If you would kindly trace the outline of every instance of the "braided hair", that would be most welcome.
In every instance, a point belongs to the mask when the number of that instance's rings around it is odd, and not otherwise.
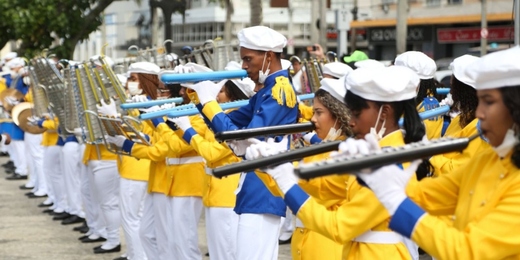
[[[451,92],[454,104],[454,106],[458,108],[460,112],[460,119],[459,123],[462,129],[463,128],[476,118],[475,114],[478,104],[478,98],[476,94],[476,90],[472,87],[460,81],[452,74]]]
[[[340,128],[344,135],[348,136],[352,136],[352,130],[349,125],[350,117],[350,113],[346,105],[326,91],[322,89],[318,89],[315,93],[315,98],[317,98],[320,102],[322,104],[327,108],[332,115],[333,119],[337,119],[340,123],[341,128]]]
[[[421,79],[420,81],[419,90],[416,97],[415,102],[416,106],[423,102],[424,98],[429,97],[427,96],[432,96],[438,99],[437,92],[438,82],[437,84],[435,80],[436,79],[433,78],[429,79]]]
[[[512,117],[513,121],[516,126],[520,126],[520,86],[513,86],[509,87],[500,88],[502,96],[503,101],[505,105],[508,109]],[[512,160],[514,164],[517,168],[520,168],[520,143],[515,145],[514,150],[512,156]],[[516,132],[517,138],[520,138],[520,133]]]

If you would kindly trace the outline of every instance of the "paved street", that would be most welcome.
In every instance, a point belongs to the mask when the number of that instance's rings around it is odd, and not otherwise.
[[[25,183],[25,181],[11,181],[5,180],[6,175],[2,167],[0,170],[0,260],[40,260],[44,259],[65,260],[77,259],[78,260],[110,260],[118,257],[121,253],[115,253],[100,255],[94,255],[91,249],[101,243],[83,244],[76,239],[83,234],[71,230],[76,225],[61,225],[59,221],[53,221],[50,215],[42,213],[43,208],[36,207],[45,199],[28,199],[24,194],[28,190],[20,190],[19,186]],[[207,253],[207,247],[205,237],[204,219],[202,217],[199,226],[199,244],[203,253]],[[280,247],[280,260],[290,260],[290,250],[289,245],[284,245]],[[125,245],[123,233],[121,231],[122,245],[122,253],[125,249]],[[0,157],[0,164],[7,162],[7,157]]]

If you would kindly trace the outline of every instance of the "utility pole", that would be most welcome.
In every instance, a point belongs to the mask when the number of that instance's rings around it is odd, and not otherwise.
[[[515,22],[514,20],[515,26],[515,31],[514,29],[515,35],[514,34],[515,40],[515,42],[514,40],[515,45],[520,45],[520,0],[515,0],[514,13],[515,11]]]
[[[408,5],[408,0],[398,0],[397,7],[397,13],[396,36],[396,54],[398,55],[405,52],[406,51],[407,31],[407,19],[408,13],[407,15]]]
[[[357,46],[356,45],[357,32],[355,27],[351,27],[353,28],[350,28],[350,47],[352,51],[356,50]],[[352,19],[353,21],[357,21],[358,17],[358,0],[354,0],[354,6],[352,10]],[[338,56],[340,55],[338,52]],[[347,54],[349,53],[344,53]]]
[[[312,45],[318,42],[319,35],[318,34],[318,28],[316,27],[316,23],[319,17],[319,2],[316,0],[312,0],[311,3],[311,13],[310,32],[310,38],[311,44],[309,45]]]
[[[292,55],[294,55],[295,54],[294,49],[294,44],[293,25],[293,12],[292,1],[288,1],[288,12],[289,16],[288,31],[288,40],[290,41],[287,47],[287,54]]]
[[[342,8],[335,11],[335,21],[337,36],[337,51],[336,51],[338,58],[348,53],[347,38],[347,34],[350,27],[350,23],[352,19],[350,13],[343,4]]]
[[[158,46],[158,21],[157,8],[155,7],[151,7],[150,5],[151,11],[151,35],[150,44],[152,48],[155,46],[159,47]]]
[[[321,47],[322,45],[323,53],[326,54],[328,48],[327,47],[327,0],[320,0],[320,4],[319,8],[320,12],[320,21],[319,40]]]
[[[482,56],[486,55],[487,51],[487,38],[488,34],[487,25],[487,0],[481,0],[481,46],[480,55]]]

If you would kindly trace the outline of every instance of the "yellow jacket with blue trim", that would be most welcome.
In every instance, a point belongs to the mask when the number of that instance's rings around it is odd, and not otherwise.
[[[235,155],[227,145],[227,144],[216,141],[214,134],[210,129],[207,129],[204,136],[200,135],[193,128],[189,128],[184,134],[183,137],[186,142],[190,144],[205,161],[208,170],[225,165],[239,162],[242,160]],[[234,193],[238,185],[239,175],[232,175],[221,179],[216,178],[209,174],[206,174],[204,178],[203,203],[206,207],[235,207],[236,196]]]
[[[440,116],[435,118],[423,120],[423,122],[425,126],[426,131],[426,135],[429,140],[441,138],[442,130],[444,124],[444,120],[443,116]],[[433,97],[429,97],[429,99],[434,99],[433,103],[437,103],[437,105],[433,106],[429,106],[424,104],[424,101],[420,103],[417,107],[418,112],[420,113],[438,107],[438,101]]]
[[[203,160],[190,144],[187,143],[183,138],[184,132],[181,130],[177,130],[173,131],[166,123],[160,123],[157,128],[159,133],[166,142],[169,148],[167,157],[171,160],[179,162],[169,165],[167,169],[172,172],[173,178],[169,190],[169,196],[176,196],[180,197],[191,196],[202,197],[203,193],[203,186],[205,175],[205,164]],[[195,132],[201,135],[205,135],[207,128],[201,116],[197,115],[188,117]]]
[[[41,123],[41,127],[47,129],[42,135],[42,141],[41,145],[44,146],[52,146],[56,145],[59,137],[57,132],[59,123],[57,117],[54,117],[54,120],[50,119],[45,120]]]
[[[375,231],[390,232],[388,225],[390,218],[388,213],[375,196],[372,191],[358,183],[355,176],[349,175],[340,175],[330,178],[341,178],[345,184],[346,201],[334,210],[329,210],[316,199],[310,197],[297,185],[293,186],[285,195],[285,199],[286,203],[307,228],[343,245],[343,259],[410,259],[411,257],[406,247],[402,242],[394,244],[383,244],[367,243],[354,241],[355,238],[369,231]],[[399,146],[404,145],[404,138],[402,132],[399,130],[391,133],[384,137],[380,142],[380,146]],[[409,164],[408,163],[403,165],[406,168]],[[415,176],[412,181],[416,181]]]
[[[430,160],[430,162],[434,168],[434,176],[450,173],[455,169],[465,164],[472,159],[475,155],[488,148],[489,144],[482,139],[478,137],[470,142],[467,148],[460,152],[454,152],[433,156]],[[477,124],[479,119],[475,119],[458,132],[454,131],[454,129],[460,129],[459,120],[460,116],[456,116],[450,124],[451,128],[449,126],[445,135],[446,137],[461,138],[466,138],[478,134]],[[453,127],[452,124],[456,124]]]
[[[133,180],[144,181],[148,181],[150,172],[150,160],[146,159],[138,159],[134,157],[130,156],[118,156],[117,164],[119,173],[122,178]],[[154,131],[153,127],[146,123],[142,123],[142,133],[143,133],[149,136],[153,136]]]
[[[427,178],[418,182],[409,184],[406,191],[409,198],[402,202],[390,222],[390,228],[412,239],[416,243],[429,254],[438,259],[520,259],[520,227],[520,169],[514,165],[511,159],[511,152],[501,160],[494,150],[490,147],[475,155],[468,163],[452,172],[435,178]],[[449,224],[438,218],[439,215],[455,215],[453,223]]]
[[[309,106],[302,102],[299,102],[298,105],[299,112],[300,116],[299,121],[302,122],[306,122],[311,121],[311,119],[314,113],[313,111],[313,107],[311,106]]]

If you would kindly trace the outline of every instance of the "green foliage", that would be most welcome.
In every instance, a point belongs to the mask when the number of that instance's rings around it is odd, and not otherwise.
[[[48,48],[55,43],[59,43],[49,51],[61,58],[71,58],[76,44],[81,41],[87,39],[90,33],[96,30],[102,24],[102,18],[101,13],[113,0],[0,0],[0,8],[2,11],[2,19],[0,19],[0,29],[3,33],[0,36],[0,47],[10,40],[21,40],[22,44],[18,51],[20,55],[31,57],[41,52],[42,49]]]

